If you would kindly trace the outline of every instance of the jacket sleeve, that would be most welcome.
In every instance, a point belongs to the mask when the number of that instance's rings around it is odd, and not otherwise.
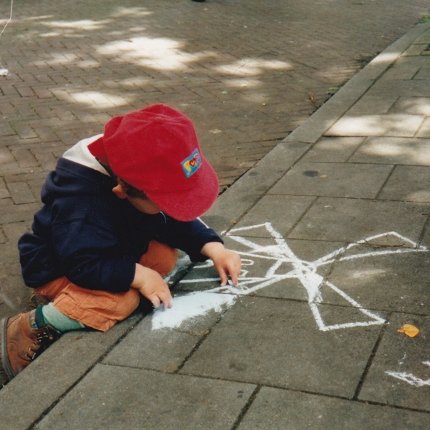
[[[187,253],[193,262],[198,262],[207,260],[207,257],[200,253],[203,246],[209,242],[223,242],[219,235],[198,218],[192,221],[188,222],[177,221],[170,217],[166,216],[164,228],[162,228],[158,238],[161,241],[166,243],[171,246],[182,250]]]
[[[135,275],[135,261],[131,256],[125,255],[121,252],[114,232],[100,225],[88,223],[81,219],[75,219],[67,222],[52,224],[52,237],[53,245],[62,273],[74,283],[84,288],[117,292],[128,291]]]

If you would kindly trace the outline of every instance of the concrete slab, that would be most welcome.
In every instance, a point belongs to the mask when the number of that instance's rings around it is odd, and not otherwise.
[[[314,430],[362,430],[363,428],[383,430],[401,429],[416,430],[428,430],[429,415],[425,413],[399,409],[378,405],[367,404],[362,402],[352,402],[341,399],[283,390],[267,387],[263,387],[260,391],[238,427],[239,430],[266,430],[304,429],[308,428]]]
[[[400,97],[392,107],[391,112],[404,112],[409,114],[418,115],[430,116],[430,97]]]
[[[417,134],[418,137],[422,137],[426,138],[430,137],[430,118],[426,118]]]
[[[345,241],[352,242],[363,239],[371,235],[394,231],[412,240],[418,241],[428,214],[428,206],[404,202],[379,201],[359,199],[331,198],[319,198],[287,237],[294,239],[313,239],[335,241]]]
[[[339,197],[368,198],[375,198],[391,172],[393,166],[387,165],[377,165],[342,163],[320,163],[316,162],[312,163],[307,163],[301,162],[293,168],[270,189],[269,194],[305,195]]]
[[[323,137],[316,143],[312,147],[302,158],[301,161],[306,162],[346,162],[349,158],[365,140],[365,137]]]
[[[248,227],[261,224],[267,221],[272,222],[273,226],[283,235],[290,231],[312,204],[316,197],[306,196],[265,195],[253,208],[250,212],[245,215],[235,226],[235,228]],[[261,233],[253,229],[240,233],[244,236],[252,237],[261,235]]]
[[[417,315],[396,313],[390,319],[389,324],[384,332],[382,339],[365,379],[359,398],[364,401],[373,401],[418,410],[430,411],[430,317]],[[417,326],[421,331],[416,338],[410,338],[398,332],[398,329],[407,323]]]
[[[370,95],[378,95],[384,97],[388,96],[390,94],[397,94],[400,98],[400,96],[411,97],[430,97],[430,79],[429,78],[425,79],[395,80],[378,80],[371,88],[368,93]]]
[[[365,95],[361,98],[348,110],[347,115],[356,116],[360,115],[379,114],[385,114],[389,112],[393,105],[396,101],[398,97],[395,93],[390,96],[382,97],[374,95],[372,96]],[[385,77],[388,72],[383,76]]]
[[[409,137],[413,137],[421,126],[425,117],[418,115],[396,114],[386,114],[376,115],[368,114],[366,115],[344,115],[324,134],[327,136],[386,136]]]
[[[351,162],[377,163],[390,164],[422,165],[426,165],[430,166],[430,139],[424,138],[415,138],[409,139],[405,138],[385,137],[373,137],[366,140],[364,143],[350,159]]]
[[[181,375],[167,375],[162,373],[137,369],[103,365],[99,364],[39,423],[34,428],[41,430],[53,429],[57,430],[74,428],[91,429],[112,429],[116,430],[137,428],[160,429],[205,429],[209,428],[222,430],[232,427],[255,388],[253,385],[234,382],[212,380]]]
[[[430,182],[430,167],[424,166],[396,166],[392,174],[378,197],[379,199],[396,200],[430,203],[430,192],[428,185]]]
[[[426,60],[426,66],[423,66],[415,76],[414,79],[421,80],[419,79],[424,79],[429,80],[430,78],[430,68],[428,64],[428,55],[427,57],[423,57],[423,60]]]
[[[405,51],[403,55],[406,56],[415,56],[426,55],[427,44],[420,44],[416,43],[414,44],[413,44]]]
[[[408,79],[413,79],[421,69],[426,63],[425,58],[419,57],[400,57],[393,65],[390,69],[386,71],[381,79],[393,79],[397,80]]]
[[[158,329],[154,331],[152,328],[152,315],[149,315],[140,322],[103,360],[104,364],[116,365],[168,372],[175,372],[182,364],[200,340],[203,335],[207,334],[209,328],[218,320],[218,315],[209,314],[197,321],[189,321],[183,324],[180,330],[164,329]]]
[[[203,219],[219,232],[229,228],[239,220],[270,188],[309,148],[309,144],[301,142],[284,141],[279,144],[265,157],[256,164],[256,166],[233,184],[228,193],[223,193]]]
[[[361,258],[353,259],[334,263],[333,268],[328,280],[361,304],[364,308],[407,312],[411,312],[420,314],[425,313],[430,309],[430,297],[428,293],[428,280],[430,276],[430,252],[410,252],[414,249],[403,248],[393,249],[398,254],[377,255],[378,252],[388,252],[392,248],[384,247],[369,247],[358,250],[356,255],[362,253],[367,255]],[[344,299],[327,288],[322,288],[323,303],[344,304]],[[352,258],[347,253],[343,258]]]
[[[380,331],[380,327],[355,328],[343,331],[319,331],[307,303],[274,299],[245,297],[226,312],[222,319],[213,329],[211,333],[189,359],[182,369],[181,373],[289,388],[352,398]],[[351,309],[346,307],[336,307],[337,319],[348,318]]]

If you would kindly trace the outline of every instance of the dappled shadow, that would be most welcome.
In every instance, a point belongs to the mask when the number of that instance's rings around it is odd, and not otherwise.
[[[34,115],[24,115],[21,107],[9,113],[9,120],[15,122],[25,121],[38,138],[45,134],[37,130],[44,124],[54,130],[64,145],[72,145],[75,138],[99,131],[105,119],[110,116],[154,102],[167,102],[183,110],[195,120],[206,153],[220,175],[222,186],[226,186],[243,173],[327,99],[334,88],[338,88],[361,66],[360,59],[383,48],[394,36],[394,30],[385,29],[378,46],[373,41],[357,36],[369,11],[357,4],[352,9],[333,9],[332,5],[303,2],[292,7],[281,2],[265,5],[258,2],[209,2],[203,5],[149,1],[144,4],[134,2],[95,1],[90,3],[44,2],[32,5],[15,5],[15,19],[2,40],[9,43],[1,58],[11,72],[6,85],[30,87],[23,95]],[[374,23],[364,23],[377,33],[376,23],[385,21],[389,12],[373,5]],[[396,19],[409,25],[421,11],[420,2],[416,2],[415,10],[409,6],[409,18]],[[66,112],[57,123],[58,112],[49,111],[48,104],[53,103]],[[334,39],[340,31],[343,39]]]

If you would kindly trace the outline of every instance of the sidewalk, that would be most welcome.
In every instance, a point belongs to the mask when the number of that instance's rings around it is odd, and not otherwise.
[[[217,171],[222,191],[234,182],[303,122],[339,88],[382,50],[412,27],[421,17],[429,14],[429,0],[385,0],[377,2],[342,2],[303,0],[298,1],[262,2],[258,0],[208,0],[203,4],[185,0],[146,0],[143,5],[140,0],[94,0],[78,4],[64,0],[15,2],[12,21],[0,37],[0,68],[6,67],[10,73],[0,80],[0,318],[28,309],[29,290],[22,284],[16,242],[31,224],[34,213],[40,206],[40,189],[48,173],[55,167],[58,157],[79,140],[101,132],[106,121],[113,116],[154,103],[164,102],[180,110],[195,121],[203,151]],[[9,15],[10,1],[0,2],[0,29]]]
[[[428,222],[430,209],[430,24],[419,24],[375,58],[323,106],[223,194],[205,220],[219,230],[227,230],[226,244],[242,253],[244,262],[243,290],[230,294],[189,294],[217,287],[211,267],[195,268],[176,286],[177,313],[159,312],[144,318],[136,316],[107,333],[73,333],[64,336],[0,392],[1,429],[174,429],[376,429],[428,429],[430,420],[430,301],[428,290],[430,263]],[[210,295],[225,304],[175,328],[175,324],[200,297],[202,305]],[[417,326],[421,333],[413,339],[397,331],[405,322]]]

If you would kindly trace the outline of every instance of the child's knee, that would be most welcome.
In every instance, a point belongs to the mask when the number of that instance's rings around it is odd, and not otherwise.
[[[133,313],[138,307],[140,303],[141,297],[140,293],[135,289],[131,288],[130,290],[125,293],[121,293],[121,300],[118,300],[117,309],[116,314],[117,312],[117,320],[120,321],[125,319]]]
[[[151,241],[148,248],[147,252],[142,256],[139,262],[146,267],[148,267],[158,272],[161,276],[166,276],[175,268],[177,261],[178,256],[177,254],[177,250],[165,244],[155,241]]]
[[[98,290],[86,290],[71,283],[60,295],[56,297],[53,303],[59,311],[63,313],[70,318],[74,319],[91,328],[102,331],[106,331],[120,321],[124,320],[134,312],[138,307],[140,303],[140,293],[136,290],[132,288],[126,292],[120,293],[114,293]]]

